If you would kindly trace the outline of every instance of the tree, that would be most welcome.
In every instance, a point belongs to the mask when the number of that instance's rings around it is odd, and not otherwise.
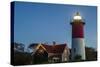
[[[14,49],[15,51],[19,51],[24,52],[25,45],[21,43],[16,43],[16,42],[11,45],[14,45]]]
[[[11,64],[14,65],[24,65],[31,64],[32,58],[30,53],[24,51],[25,45],[21,43],[15,43],[17,42],[11,44],[11,50],[12,48],[11,53]]]
[[[86,53],[86,60],[89,61],[97,60],[97,52],[94,48],[90,47],[86,47],[85,49]]]
[[[14,65],[26,65],[31,64],[32,59],[30,54],[25,52],[16,52],[14,55]]]

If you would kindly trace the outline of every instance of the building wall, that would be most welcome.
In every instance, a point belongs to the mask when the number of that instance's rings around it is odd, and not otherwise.
[[[40,47],[35,53],[33,56],[34,63],[36,64],[40,63],[44,63],[48,61],[48,54],[44,49]]]
[[[69,61],[69,57],[70,53],[68,48],[65,47],[64,51],[62,55],[62,62]]]
[[[84,38],[73,38],[72,41],[72,60],[76,59],[75,58],[75,56],[80,55],[82,60],[85,60],[85,45]]]
[[[60,53],[48,53],[48,62],[54,63],[55,62],[61,62],[62,60],[62,54]],[[55,60],[55,58],[56,58],[56,59]]]

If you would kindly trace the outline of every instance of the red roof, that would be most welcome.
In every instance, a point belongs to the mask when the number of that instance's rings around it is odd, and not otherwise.
[[[49,45],[41,44],[44,46],[48,53],[63,53],[64,50],[66,46],[66,44],[53,45]]]

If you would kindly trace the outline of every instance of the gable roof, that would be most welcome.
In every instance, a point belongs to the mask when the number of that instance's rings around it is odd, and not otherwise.
[[[29,48],[33,49],[37,49],[35,50],[39,49],[40,45],[44,50],[46,50],[41,43],[32,43],[34,44],[30,44],[29,47]]]
[[[30,47],[34,49],[39,48],[41,45],[43,49],[44,49],[49,53],[63,53],[64,50],[67,45],[66,43],[64,44],[59,44],[55,45],[57,44],[53,45],[42,44],[36,43],[34,43],[29,46]]]
[[[41,44],[44,46],[48,53],[63,53],[64,50],[66,46],[66,44],[53,45],[49,45]]]

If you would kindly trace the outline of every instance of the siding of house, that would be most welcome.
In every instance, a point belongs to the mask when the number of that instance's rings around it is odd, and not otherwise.
[[[69,61],[69,57],[70,53],[69,54],[69,49],[65,47],[64,51],[62,55],[62,62]]]
[[[48,60],[48,53],[40,46],[36,52],[35,53],[33,57],[34,57],[34,62],[35,64],[47,62]]]
[[[61,53],[48,53],[48,62],[61,62],[62,58],[61,59],[62,55]]]
[[[60,62],[64,62],[69,60],[69,50],[67,46],[66,45],[66,44],[55,45],[51,45],[50,47],[50,45],[38,44],[36,45],[34,45],[36,46],[32,48],[34,49],[32,55],[34,55],[34,61],[37,63],[41,61],[41,62],[46,59],[47,59],[48,62],[53,63]],[[41,50],[44,52],[46,53],[41,53]],[[40,59],[39,60],[39,58],[40,58]],[[44,59],[43,60],[43,58],[44,58]]]

